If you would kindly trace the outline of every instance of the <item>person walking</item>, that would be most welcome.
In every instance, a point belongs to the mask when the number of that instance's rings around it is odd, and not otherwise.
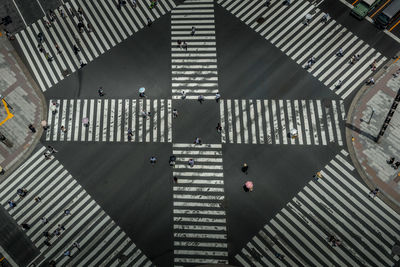
[[[68,250],[67,249],[64,253],[64,256],[72,257],[71,252]]]
[[[31,124],[29,124],[28,127],[31,131],[32,133],[36,133],[36,131],[35,127]]]
[[[16,207],[16,203],[14,201],[10,200],[9,199],[8,203],[11,209],[14,209],[12,208]]]
[[[182,91],[181,94],[181,99],[186,99],[186,95],[185,91]]]
[[[216,128],[217,132],[220,133],[222,132],[222,127],[218,121]]]
[[[31,228],[29,224],[25,223],[22,223],[21,226],[24,230],[29,230]]]
[[[67,131],[66,127],[62,125],[60,128],[63,133],[66,133]]]
[[[200,104],[202,104],[204,100],[204,96],[203,95],[199,95],[198,98],[198,102],[199,100]]]
[[[369,195],[371,198],[375,198],[379,192],[379,190],[380,189],[376,188],[370,192]]]
[[[39,196],[38,196],[34,198],[35,202],[37,203],[41,201],[41,197]]]
[[[48,223],[49,222],[47,218],[46,217],[42,217],[42,219],[41,220],[44,225]]]
[[[62,54],[62,52],[58,44],[56,43],[55,42],[55,47],[57,51],[57,54]]]
[[[147,26],[150,27],[151,27],[152,23],[151,19],[149,18],[147,18]]]
[[[54,154],[58,152],[56,149],[53,149],[55,148],[49,145],[46,147],[49,149],[50,153]]]
[[[150,162],[152,166],[154,166],[157,160],[155,156],[153,156],[150,158]]]
[[[191,34],[193,37],[195,34],[196,28],[193,26],[192,25]]]
[[[218,104],[219,102],[219,101],[221,97],[221,96],[218,91],[215,96],[215,99]]]
[[[128,141],[131,141],[133,136],[133,132],[132,129],[129,128],[128,131]]]
[[[178,183],[178,179],[175,175],[173,178],[174,183]]]
[[[77,56],[80,51],[80,49],[76,46],[78,45],[74,44],[73,47],[74,54]]]
[[[64,215],[69,216],[67,215],[71,215],[70,208],[69,210],[68,208],[64,210]]]
[[[194,166],[194,160],[193,159],[189,159],[188,164],[191,168],[192,167]]]
[[[243,163],[242,168],[241,166],[241,171],[247,175],[248,174],[248,170],[249,166],[248,167],[247,163]]]
[[[177,118],[178,116],[178,111],[175,109],[174,108],[172,114],[173,112],[173,118]]]
[[[198,145],[202,145],[202,142],[200,138],[198,137],[196,137],[194,143],[194,144]]]
[[[187,43],[184,41],[183,40],[182,48],[186,50],[184,51],[187,51],[187,47],[188,47]]]
[[[105,95],[104,91],[102,87],[99,87],[98,92],[99,96],[101,97]]]
[[[336,56],[341,57],[343,56],[343,50],[341,47],[338,52],[337,51]]]

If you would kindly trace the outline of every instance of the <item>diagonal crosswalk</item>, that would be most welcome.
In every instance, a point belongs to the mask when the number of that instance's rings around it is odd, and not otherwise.
[[[46,141],[62,141],[129,142],[172,142],[172,100],[160,99],[58,99],[54,99],[49,102],[48,118],[47,122],[50,127],[45,134]],[[130,139],[128,135],[129,129],[132,130]],[[84,119],[88,119],[88,125],[85,125]],[[56,113],[53,112],[54,107]]]
[[[177,182],[174,185],[173,189],[174,243],[174,261],[176,266],[196,264],[228,264],[228,259],[226,217],[225,209],[223,204],[225,199],[224,194],[223,164],[222,155],[222,144],[205,144],[199,145],[191,144],[173,143],[173,153],[176,157],[176,163],[173,170],[173,176],[177,178]],[[194,159],[194,166],[188,164],[190,159]]]
[[[308,1],[302,0],[291,1],[291,5],[285,5],[280,1],[272,1],[270,7],[266,7],[264,0],[245,1],[239,0],[219,0],[216,2],[226,9],[263,37],[269,41],[302,67],[306,67],[308,61],[312,56],[317,60],[307,71],[343,99],[347,97],[369,78],[373,75],[371,65],[375,61],[377,68],[386,62],[387,58],[352,33],[347,29],[332,19],[322,23],[323,11]],[[303,22],[307,14],[312,14],[312,19],[307,27]],[[360,54],[360,59],[354,63],[350,63],[350,58],[356,54]],[[335,54],[342,48],[345,56],[339,57]],[[343,81],[340,87],[336,86],[339,80]]]
[[[158,0],[155,8],[149,9],[150,1],[136,1],[136,5],[129,1],[118,10],[117,6],[118,0],[104,0],[94,1],[72,0],[67,2],[58,9],[54,10],[55,16],[55,21],[48,25],[49,18],[42,18],[15,35],[17,41],[27,61],[30,68],[42,91],[45,91],[65,78],[68,74],[73,73],[81,67],[81,63],[86,63],[90,62],[147,25],[149,19],[153,21],[161,17],[175,7],[174,0]],[[53,58],[52,62],[48,60],[45,53],[40,52],[37,46],[39,44],[37,35],[41,32],[44,40],[42,44],[43,48]],[[84,30],[80,33],[78,26],[80,17],[83,18]],[[75,55],[73,49],[74,44],[81,50]],[[79,15],[78,9],[81,9],[82,15]],[[56,48],[57,43],[61,53]]]
[[[178,99],[182,98],[182,92],[185,92],[187,99],[197,99],[201,94],[206,99],[213,99],[218,91],[218,82],[217,59],[214,12],[214,0],[200,0],[192,1],[188,0],[171,11],[171,38],[172,72],[172,99]],[[192,27],[196,28],[192,35]]]
[[[300,266],[393,266],[400,258],[392,254],[391,249],[400,237],[400,215],[393,210],[377,197],[373,198],[369,196],[370,190],[355,178],[356,171],[347,152],[343,150],[321,170],[322,178],[310,181],[284,208],[259,231],[235,257],[242,266],[271,266],[275,265]],[[332,235],[342,243],[334,247],[329,239]]]
[[[220,100],[220,111],[222,132],[221,133],[221,143],[256,144],[327,145],[334,142],[342,146],[344,137],[342,131],[345,118],[345,113],[343,101],[332,100],[328,101],[324,100],[274,100],[230,99]],[[295,139],[289,136],[291,129],[297,129],[298,135]]]
[[[43,155],[46,151],[46,147],[41,147],[20,167],[1,183],[0,202],[14,220],[20,225],[24,223],[28,224],[31,229],[25,230],[28,237],[39,250],[44,258],[43,262],[56,261],[57,266],[140,266],[150,266],[151,262],[135,245],[125,233],[100,207],[77,182],[54,156],[47,160]],[[17,189],[28,189],[27,195],[22,198],[17,197]],[[15,201],[17,207],[11,208],[8,203],[9,199]],[[68,249],[71,253],[71,258],[63,255]],[[75,242],[79,243],[79,248],[72,246]],[[68,216],[64,213],[67,209],[71,212]],[[49,237],[44,236],[43,232],[49,232]],[[47,219],[47,224],[42,222],[43,217]],[[44,244],[47,239],[49,245]],[[36,202],[37,197],[42,199]]]

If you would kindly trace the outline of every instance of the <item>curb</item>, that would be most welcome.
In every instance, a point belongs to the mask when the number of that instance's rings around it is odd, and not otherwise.
[[[374,183],[368,178],[366,173],[360,164],[355,153],[352,138],[352,134],[353,130],[352,130],[346,126],[345,129],[345,137],[348,150],[349,154],[354,166],[364,182],[372,191],[376,187]],[[347,111],[346,125],[351,125],[354,111],[354,109],[360,99],[366,92],[370,87],[364,84],[361,89],[357,92],[352,101],[349,108],[348,113]],[[378,197],[389,206],[399,214],[400,214],[400,206],[382,192]],[[395,59],[391,59],[388,63],[381,68],[373,77],[381,77],[388,68],[388,67],[394,63]],[[378,78],[374,79],[378,81]]]
[[[47,114],[47,108],[46,101],[45,97],[43,93],[40,89],[36,82],[31,75],[28,69],[16,51],[14,45],[7,39],[5,39],[6,46],[10,49],[10,52],[16,60],[21,70],[26,76],[28,81],[41,101],[42,111],[41,120],[46,120]],[[34,149],[35,149],[41,138],[43,133],[43,129],[40,124],[41,121],[39,121],[39,125],[36,127],[37,131],[34,138],[32,143],[28,149],[24,151],[24,155],[16,162],[10,167],[6,171],[4,175],[0,179],[0,183],[4,180],[16,170],[32,153]],[[2,38],[6,38],[4,34]]]

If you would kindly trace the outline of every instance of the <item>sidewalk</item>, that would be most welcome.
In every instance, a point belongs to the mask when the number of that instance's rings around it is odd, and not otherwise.
[[[13,143],[13,147],[8,147],[4,144],[0,142],[0,165],[5,169],[5,174],[0,177],[0,181],[13,172],[13,170],[27,158],[38,142],[43,130],[41,124],[42,118],[45,118],[45,100],[43,95],[33,81],[27,69],[25,68],[13,47],[7,39],[4,33],[0,37],[0,93],[11,107],[9,111],[15,116],[0,125],[0,132],[9,140]],[[4,105],[0,100],[0,123],[8,116]],[[38,132],[32,133],[27,127],[32,123]]]
[[[392,104],[395,96],[400,87],[400,74],[397,78],[393,75],[400,67],[400,60],[396,61],[392,61],[384,68],[374,75],[375,85],[365,85],[357,94],[351,104],[348,114],[346,126],[346,139],[349,151],[354,164],[364,181],[369,186],[371,190],[377,187],[380,191],[379,197],[383,200],[400,214],[400,167],[397,171],[386,162],[390,157],[395,157],[395,161],[400,160],[400,105],[397,109],[384,135],[377,144],[375,140]]]

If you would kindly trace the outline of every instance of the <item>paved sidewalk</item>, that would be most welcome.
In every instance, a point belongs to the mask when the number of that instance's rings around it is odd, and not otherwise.
[[[351,156],[354,164],[363,179],[371,189],[379,188],[381,193],[377,195],[381,198],[395,210],[400,213],[400,167],[397,171],[386,162],[391,156],[400,161],[400,107],[398,107],[384,135],[377,144],[375,140],[392,104],[395,96],[400,87],[400,74],[396,78],[394,75],[400,68],[400,60],[396,61],[392,61],[378,73],[374,75],[375,85],[365,85],[356,95],[352,103],[348,114],[346,132],[346,137],[349,150]]]
[[[0,181],[8,175],[28,156],[38,142],[43,130],[41,126],[42,118],[45,118],[45,100],[43,95],[37,87],[36,89],[32,79],[19,57],[11,44],[3,34],[0,38],[0,93],[12,108],[8,110],[15,115],[0,126],[0,132],[9,140],[13,143],[13,147],[8,147],[4,144],[0,142],[0,164],[6,171],[4,175],[0,177]],[[0,100],[0,122],[4,120],[7,116],[5,107]],[[28,129],[28,125],[32,123],[37,130],[34,134]]]

